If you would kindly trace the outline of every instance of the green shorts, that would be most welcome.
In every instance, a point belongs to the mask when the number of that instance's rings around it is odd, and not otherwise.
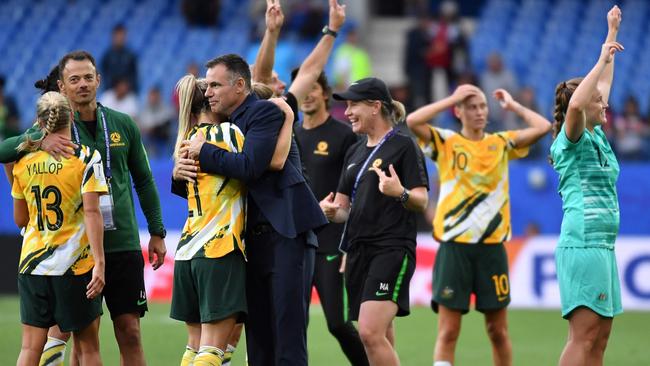
[[[246,264],[243,255],[238,250],[219,258],[195,258],[188,261],[176,261],[174,265],[174,275],[170,318],[192,323],[206,323],[224,319],[235,314],[241,322],[247,311],[247,307],[245,291],[245,268]]]
[[[102,297],[98,296],[91,300],[86,297],[86,287],[92,277],[92,270],[82,275],[49,276],[22,274],[18,274],[18,287],[20,298],[20,307],[21,323],[40,328],[49,328],[57,323],[63,332],[73,332],[83,330],[102,314]]]
[[[568,319],[572,311],[581,306],[587,307],[603,317],[613,317],[623,312],[622,306],[620,285],[614,249],[587,247],[589,248],[577,248],[557,247],[555,253],[557,274],[560,290],[562,316]]]
[[[473,244],[441,243],[437,252],[433,272],[433,298],[431,304],[433,310],[437,313],[439,304],[451,309],[458,310],[465,314],[469,311],[470,297],[473,292],[476,296],[476,310],[483,312],[501,309],[507,306],[510,302],[510,294],[507,255],[503,244]]]

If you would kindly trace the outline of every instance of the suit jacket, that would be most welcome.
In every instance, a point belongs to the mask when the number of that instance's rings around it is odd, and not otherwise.
[[[244,101],[231,115],[230,121],[239,127],[245,136],[244,148],[241,153],[228,152],[210,144],[204,144],[199,155],[200,167],[204,172],[226,176],[240,180],[245,183],[248,189],[249,198],[254,200],[263,215],[278,233],[286,237],[293,238],[300,234],[327,224],[327,220],[321,210],[318,203],[301,172],[300,156],[296,144],[292,141],[290,152],[282,171],[269,171],[268,169],[284,119],[282,112],[272,102],[261,100],[251,94]],[[252,227],[255,223],[250,221],[247,226]]]

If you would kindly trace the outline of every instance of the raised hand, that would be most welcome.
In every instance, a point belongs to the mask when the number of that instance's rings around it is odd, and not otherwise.
[[[284,15],[281,7],[280,0],[267,0],[267,7],[265,15],[266,26],[268,31],[272,33],[276,33],[280,31],[284,21]]]
[[[328,27],[332,30],[338,32],[341,28],[345,20],[346,15],[345,13],[346,5],[340,5],[337,0],[329,0],[329,22]]]
[[[481,91],[478,87],[470,84],[464,84],[457,87],[453,93],[451,97],[455,100],[456,103],[459,103],[463,101],[468,97],[476,95],[480,95]]]
[[[370,167],[376,173],[379,178],[379,189],[381,193],[387,196],[396,198],[400,196],[403,192],[404,188],[401,184],[400,180],[392,164],[389,164],[389,170],[390,176],[385,174],[382,170],[376,167]]]
[[[607,14],[607,18],[608,26],[609,30],[616,31],[618,31],[620,24],[622,20],[622,13],[620,9],[617,5],[614,5]]]
[[[601,49],[600,60],[604,61],[607,65],[613,61],[613,57],[616,52],[620,52],[624,50],[624,47],[619,43],[614,41],[612,42],[608,42],[603,44]]]
[[[320,205],[321,209],[327,218],[328,220],[332,221],[336,215],[336,213],[340,205],[335,203],[335,196],[333,192],[330,192],[327,197],[320,201],[319,205]]]
[[[510,110],[510,111],[514,110],[517,105],[517,103],[512,97],[509,92],[508,92],[504,89],[498,88],[500,89],[496,89],[493,93],[494,98],[498,100],[500,104],[501,107],[506,110]]]

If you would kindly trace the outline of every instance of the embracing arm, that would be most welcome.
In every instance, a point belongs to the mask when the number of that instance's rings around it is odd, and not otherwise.
[[[20,156],[16,149],[25,139],[28,134],[33,140],[37,140],[42,136],[42,132],[38,129],[36,124],[29,129],[21,135],[8,138],[1,142],[0,143],[0,163],[5,163],[15,162]]]
[[[213,145],[204,143],[201,147],[198,156],[201,170],[207,173],[223,175],[240,180],[246,183],[258,178],[268,169],[277,144],[279,132],[284,120],[281,111],[272,103],[268,101],[258,101],[248,109],[246,116],[240,117],[250,119],[245,137],[245,143],[242,152],[238,153],[229,152]]]
[[[284,114],[284,121],[279,133],[278,140],[269,166],[269,170],[276,171],[282,170],[287,159],[290,149],[293,130],[294,113],[290,107],[283,98],[273,98],[269,100],[277,105],[281,109]]]

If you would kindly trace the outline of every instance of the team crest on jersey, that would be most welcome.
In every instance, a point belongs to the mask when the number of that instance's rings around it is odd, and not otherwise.
[[[112,132],[110,135],[111,142],[113,142],[109,145],[112,147],[126,146],[124,145],[126,144],[121,141],[121,136],[119,132]]]
[[[325,141],[321,141],[317,144],[317,148],[318,149],[314,150],[314,154],[318,155],[322,155],[325,156],[329,155],[328,148],[328,143]]]
[[[444,299],[450,299],[452,298],[454,294],[454,290],[447,286],[442,290],[441,295],[441,297]]]
[[[382,159],[378,158],[379,159],[375,159],[372,164],[372,167],[377,168],[378,168],[382,165],[383,161]]]
[[[488,146],[488,151],[495,151],[497,150],[497,146],[496,144],[492,144]]]

